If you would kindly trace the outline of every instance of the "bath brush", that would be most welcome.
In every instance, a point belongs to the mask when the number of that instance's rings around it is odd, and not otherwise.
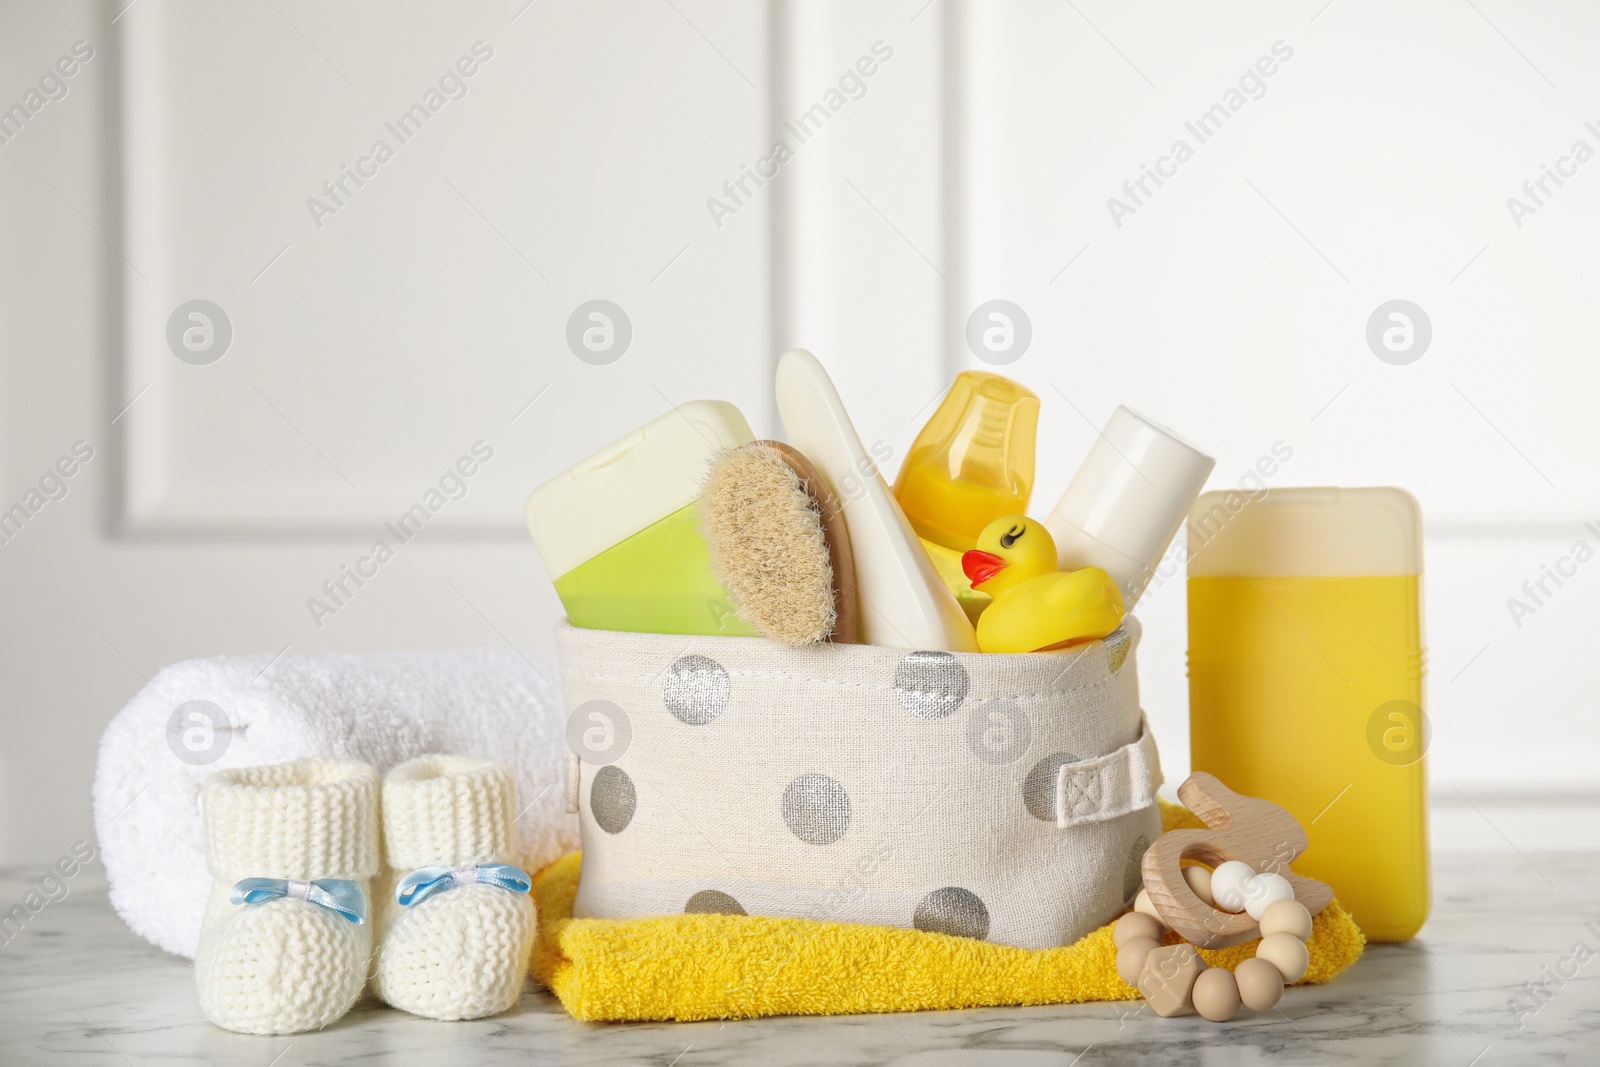
[[[828,640],[843,643],[857,643],[857,596],[854,564],[848,533],[840,506],[827,483],[802,453],[780,442],[759,440],[723,452],[712,462],[701,496],[700,521],[716,577],[728,591],[742,618],[764,636],[789,645],[806,645]]]

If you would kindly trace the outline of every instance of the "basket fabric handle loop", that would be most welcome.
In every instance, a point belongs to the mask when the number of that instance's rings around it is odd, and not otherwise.
[[[1062,765],[1056,774],[1056,827],[1066,829],[1083,824],[1114,819],[1155,805],[1158,790],[1163,781],[1157,749],[1146,719],[1141,715],[1140,734],[1135,741],[1101,757]]]

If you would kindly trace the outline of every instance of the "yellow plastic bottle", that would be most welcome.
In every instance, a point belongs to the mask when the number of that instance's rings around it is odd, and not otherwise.
[[[1399,488],[1285,488],[1251,496],[1241,491],[1206,493],[1189,516],[1189,665],[1192,768],[1214,774],[1237,792],[1271,799],[1293,813],[1311,841],[1294,869],[1331,885],[1370,941],[1406,941],[1422,927],[1430,908],[1425,759],[1428,731],[1423,708],[1420,511],[1414,497]]]
[[[967,370],[958,375],[941,404],[916,437],[897,476],[893,492],[920,538],[958,552],[969,550],[986,524],[1004,515],[1026,513],[1034,480],[1037,420],[1040,406],[1038,397],[1023,385],[997,374]]]

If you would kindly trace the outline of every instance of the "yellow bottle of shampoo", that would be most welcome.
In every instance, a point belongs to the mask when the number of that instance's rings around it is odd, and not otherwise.
[[[1237,792],[1273,800],[1291,812],[1306,830],[1311,845],[1295,865],[1298,873],[1329,883],[1370,941],[1406,941],[1424,925],[1430,906],[1425,759],[1428,729],[1423,710],[1423,643],[1419,594],[1422,566],[1420,509],[1412,495],[1394,488],[1283,488],[1250,495],[1241,491],[1205,493],[1188,517],[1191,767],[1214,774]]]

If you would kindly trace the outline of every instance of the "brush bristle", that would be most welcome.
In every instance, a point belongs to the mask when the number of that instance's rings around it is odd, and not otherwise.
[[[715,574],[731,596],[741,617],[764,636],[784,643],[802,645],[827,640],[836,622],[829,549],[820,517],[805,483],[773,447],[752,443],[723,453],[712,465],[702,494],[700,519]]]

